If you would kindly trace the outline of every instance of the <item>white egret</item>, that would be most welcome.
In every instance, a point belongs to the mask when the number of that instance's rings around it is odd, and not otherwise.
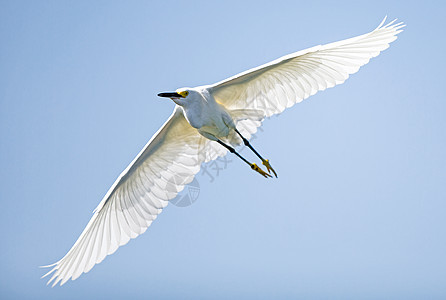
[[[167,204],[191,181],[200,168],[201,164],[225,155],[228,150],[236,155],[265,177],[276,175],[269,162],[254,150],[248,141],[264,118],[277,114],[319,91],[342,83],[362,66],[389,46],[404,25],[393,21],[384,26],[385,18],[380,25],[370,33],[333,43],[317,46],[285,56],[264,65],[244,72],[215,84],[191,88],[180,88],[176,92],[162,93],[158,96],[170,98],[177,104],[171,116],[118,178],[95,210],[93,216],[76,242],[66,255],[56,263],[48,266],[53,268],[44,277],[54,272],[49,282],[64,284],[70,278],[74,280],[100,262],[130,240],[143,233]],[[258,156],[266,168],[267,172],[239,155],[233,147],[243,142]]]

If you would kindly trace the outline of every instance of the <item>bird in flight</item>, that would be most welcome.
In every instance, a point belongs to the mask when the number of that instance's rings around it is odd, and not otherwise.
[[[177,196],[199,171],[201,164],[213,160],[230,152],[237,156],[253,170],[266,178],[277,176],[269,161],[259,154],[249,142],[250,137],[267,117],[277,114],[321,90],[343,83],[348,77],[388,47],[405,25],[393,21],[385,25],[385,18],[378,27],[371,32],[352,38],[324,45],[320,45],[284,56],[271,62],[244,72],[214,84],[190,88],[181,88],[173,92],[163,92],[157,96],[169,98],[176,103],[175,109],[170,117],[117,179],[94,211],[93,216],[76,242],[64,257],[54,264],[46,266],[52,268],[44,277],[53,274],[48,283],[64,285],[69,279],[75,280],[83,273],[89,272],[93,267],[130,240],[145,232],[169,201]],[[237,152],[234,147],[243,144],[252,150],[266,170],[246,159]]]

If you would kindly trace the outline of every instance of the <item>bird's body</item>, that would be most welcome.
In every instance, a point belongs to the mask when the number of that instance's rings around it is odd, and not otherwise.
[[[253,169],[265,177],[271,177],[270,173],[277,175],[270,165],[249,143],[250,136],[255,133],[264,118],[277,114],[321,90],[343,83],[352,74],[389,46],[404,25],[391,22],[385,25],[384,21],[370,33],[333,43],[317,46],[288,55],[256,68],[244,72],[215,84],[193,88],[179,89],[175,92],[162,93],[158,96],[170,98],[177,104],[171,116],[155,135],[151,138],[144,148],[117,179],[95,210],[93,216],[76,242],[66,255],[56,263],[46,267],[53,267],[45,276],[54,273],[48,283],[54,280],[53,286],[59,282],[63,284],[70,279],[74,280],[133,238],[143,233],[167,204],[191,181],[199,170],[202,163],[213,160],[230,152],[238,156]],[[268,173],[244,158],[232,147],[243,143],[247,146],[260,158]]]
[[[189,93],[187,101],[179,102],[181,99],[174,99],[177,103],[180,103],[185,117],[188,122],[192,127],[197,129],[200,134],[207,138],[215,141],[219,138],[224,138],[228,137],[230,130],[235,128],[235,124],[229,112],[225,108],[225,107],[217,102],[209,91],[207,87],[199,87],[195,88],[183,88],[178,90],[187,90]]]

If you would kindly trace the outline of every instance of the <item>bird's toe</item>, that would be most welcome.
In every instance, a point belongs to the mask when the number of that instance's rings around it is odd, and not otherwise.
[[[262,161],[262,163],[267,169],[270,174],[271,172],[272,171],[276,178],[278,177],[276,172],[275,171],[271,166],[269,162],[270,161],[266,159]]]
[[[254,163],[254,164],[251,165],[251,168],[259,173],[266,178],[271,177],[272,177],[272,176],[264,171]]]

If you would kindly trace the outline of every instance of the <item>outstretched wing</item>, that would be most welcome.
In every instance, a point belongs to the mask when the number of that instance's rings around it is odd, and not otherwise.
[[[144,148],[118,178],[95,210],[93,216],[76,242],[66,255],[60,260],[54,264],[45,267],[54,267],[44,277],[54,273],[48,283],[54,280],[53,286],[60,282],[61,285],[71,278],[75,280],[83,273],[90,271],[94,265],[100,263],[106,256],[115,252],[121,246],[144,232],[168,203],[172,199],[189,183],[193,180],[194,175],[199,171],[201,163],[226,154],[226,150],[213,144],[198,134],[197,130],[191,127],[184,117],[181,109],[177,106],[170,118],[151,139]]]
[[[231,110],[242,109],[253,109],[263,111],[265,117],[277,114],[319,91],[342,83],[352,74],[358,71],[360,67],[369,62],[372,57],[376,57],[382,51],[389,47],[389,43],[395,40],[396,36],[404,25],[401,23],[395,24],[395,20],[383,26],[385,20],[372,32],[359,36],[330,44],[317,46],[288,55],[266,64],[239,74],[210,86],[209,90],[216,100]]]

